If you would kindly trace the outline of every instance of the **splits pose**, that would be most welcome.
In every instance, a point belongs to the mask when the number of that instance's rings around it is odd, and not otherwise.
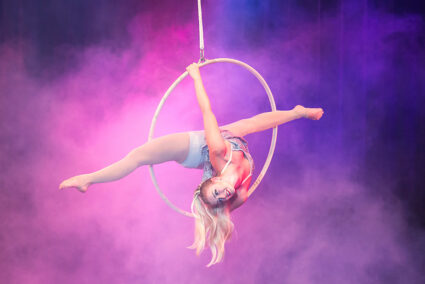
[[[196,249],[197,255],[203,250],[206,243],[211,248],[212,258],[208,266],[220,262],[223,258],[225,241],[229,239],[233,231],[233,224],[230,219],[230,212],[243,204],[247,199],[247,194],[252,177],[254,162],[248,150],[247,143],[243,137],[251,133],[259,132],[299,118],[306,118],[314,120],[320,119],[323,114],[322,108],[306,108],[299,105],[288,111],[267,112],[220,127],[211,108],[209,99],[203,85],[198,65],[194,63],[186,68],[194,82],[198,102],[203,116],[204,130],[200,131],[170,134],[150,141],[134,149],[121,160],[98,171],[69,178],[61,183],[59,189],[75,188],[82,192],[86,191],[91,184],[108,182],[120,179],[129,174],[140,166],[158,164],[170,161],[175,161],[188,168],[200,168],[204,170],[201,183],[195,191],[191,208],[192,212],[195,217],[195,239],[191,248]]]

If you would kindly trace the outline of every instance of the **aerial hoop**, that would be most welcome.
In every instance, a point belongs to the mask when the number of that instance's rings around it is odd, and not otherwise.
[[[262,76],[253,68],[244,62],[228,58],[218,58],[216,59],[201,61],[199,68],[210,64],[222,62],[235,64],[243,67],[252,73],[259,81],[265,90],[269,100],[272,111],[276,111],[276,105],[271,90]],[[253,193],[260,183],[267,171],[274,153],[277,135],[277,127],[274,127],[268,155],[263,167],[255,182],[251,186],[248,192],[248,198]],[[148,141],[152,140],[158,116],[166,100],[177,85],[189,74],[186,70],[168,89],[162,98],[157,108],[152,120],[148,137]],[[161,190],[158,184],[154,171],[153,166],[149,165],[150,176],[157,191],[163,200],[174,210],[186,216],[193,217],[192,213],[183,210],[171,203]]]

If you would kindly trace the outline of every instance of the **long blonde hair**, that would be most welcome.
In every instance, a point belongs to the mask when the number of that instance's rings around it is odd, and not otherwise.
[[[231,237],[234,227],[234,225],[230,218],[229,208],[225,205],[221,206],[213,207],[207,204],[203,200],[202,189],[212,182],[209,178],[201,184],[194,193],[194,197],[191,206],[191,211],[195,218],[195,239],[193,244],[188,248],[195,249],[198,256],[203,250],[207,242],[211,250],[212,256],[211,260],[207,267],[220,262],[223,258],[225,249],[224,246],[226,241]]]

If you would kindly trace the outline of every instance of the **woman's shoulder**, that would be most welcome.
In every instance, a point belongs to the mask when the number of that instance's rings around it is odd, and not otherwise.
[[[236,187],[235,195],[231,200],[231,202],[229,206],[230,211],[231,211],[239,207],[245,203],[248,198],[248,193],[251,180],[251,178],[249,178],[245,181],[247,182],[243,182],[237,189]]]
[[[236,191],[235,196],[231,199],[229,207],[230,211],[232,211],[240,206],[245,203],[248,198],[248,188],[243,185],[236,189]]]

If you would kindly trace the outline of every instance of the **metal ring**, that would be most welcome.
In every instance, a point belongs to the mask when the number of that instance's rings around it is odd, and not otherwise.
[[[200,64],[199,63],[199,68],[210,64],[222,62],[231,63],[244,67],[249,71],[259,80],[266,92],[269,100],[272,111],[276,111],[276,107],[272,92],[263,77],[253,68],[244,62],[228,58],[215,58],[217,59],[208,60]],[[260,183],[266,173],[271,161],[275,148],[277,136],[277,127],[274,128],[268,155],[263,167],[255,182],[251,186],[248,192],[248,198],[253,193]],[[162,98],[156,110],[151,123],[148,139],[148,141],[152,141],[155,127],[158,116],[167,98],[178,84],[189,74],[186,70],[168,89]],[[149,165],[150,176],[157,191],[163,200],[174,210],[186,216],[193,217],[192,213],[183,210],[171,203],[168,199],[162,192],[159,186],[154,172],[153,165]]]

